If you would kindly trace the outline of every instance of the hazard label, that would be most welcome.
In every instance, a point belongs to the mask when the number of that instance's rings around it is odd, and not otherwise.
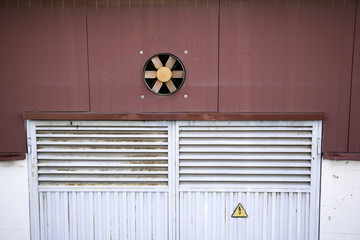
[[[248,216],[246,212],[240,202],[234,211],[231,217],[236,218],[247,218]]]

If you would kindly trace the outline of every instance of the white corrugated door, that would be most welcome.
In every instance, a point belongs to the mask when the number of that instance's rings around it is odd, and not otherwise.
[[[257,122],[219,122],[178,122],[176,126],[177,140],[177,180],[179,218],[177,235],[179,239],[186,240],[192,239],[201,240],[235,239],[292,240],[316,240],[318,235],[320,152],[318,148],[320,141],[321,123],[317,121],[311,122],[284,122],[280,121],[272,122],[267,121]],[[231,217],[238,204],[242,204],[249,218],[235,218]]]
[[[174,140],[171,132],[172,125],[168,122],[139,122],[61,121],[57,122],[29,121],[28,128],[30,139],[29,143],[31,154],[30,166],[31,176],[31,217],[32,239],[47,239],[51,240],[80,239],[88,240],[95,239],[101,240],[108,239],[157,239],[172,239],[174,212],[174,185],[173,166],[174,161],[168,161],[172,153]]]
[[[31,207],[31,229],[32,239],[99,239],[136,239],[145,240],[152,239],[211,240],[230,239],[316,240],[318,235],[321,121],[237,121],[166,121],[28,121],[28,131]],[[234,218],[230,217],[240,203],[247,213],[248,218]]]

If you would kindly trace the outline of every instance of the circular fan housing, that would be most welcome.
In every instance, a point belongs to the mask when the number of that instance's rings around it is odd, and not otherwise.
[[[171,54],[166,53],[162,53],[153,56],[147,61],[144,67],[143,71],[143,75],[146,86],[154,93],[160,95],[169,95],[174,93],[180,89],[183,84],[185,80],[185,69],[183,64],[180,59],[175,56]]]

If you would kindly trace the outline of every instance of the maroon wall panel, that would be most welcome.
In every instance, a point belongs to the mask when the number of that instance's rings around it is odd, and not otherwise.
[[[0,66],[1,70],[0,85],[0,152],[26,152],[26,147],[24,122],[20,115],[25,111],[85,111],[89,109],[86,33],[86,23],[85,0],[75,2],[71,0],[61,1],[40,1],[29,0],[25,1],[0,1]]]
[[[357,7],[357,14],[356,23],[354,49],[353,72],[352,84],[351,103],[350,121],[349,132],[349,152],[360,152],[360,2],[358,2]]]
[[[178,1],[166,0],[143,1],[139,0],[101,1],[89,0],[87,4],[88,14],[90,81],[91,110],[105,112],[146,112],[217,111],[218,99],[218,11],[219,5],[217,0]],[[143,67],[148,58],[157,53],[171,53],[179,57],[186,67],[186,79],[182,88],[174,94],[169,96],[158,96],[149,91],[144,83],[142,76]],[[184,50],[188,50],[189,54],[184,54]],[[189,98],[184,98],[185,93]],[[144,94],[144,100],[140,96]],[[141,50],[144,54],[140,55]]]
[[[255,0],[231,1],[220,1],[220,63],[219,74],[220,78],[219,105],[219,110],[225,112],[324,112],[326,116],[324,131],[324,151],[332,151],[347,152],[347,147],[352,54],[353,36],[354,29],[356,2],[339,0],[331,1],[316,0],[300,1],[269,1]]]

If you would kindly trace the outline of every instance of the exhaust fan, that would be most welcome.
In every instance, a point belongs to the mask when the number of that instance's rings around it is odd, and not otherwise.
[[[171,54],[166,53],[163,53],[152,56],[146,63],[143,70],[143,75],[146,86],[154,93],[160,95],[169,95],[174,93],[180,89],[183,84],[185,80],[185,69],[183,64],[180,59],[175,56]]]

